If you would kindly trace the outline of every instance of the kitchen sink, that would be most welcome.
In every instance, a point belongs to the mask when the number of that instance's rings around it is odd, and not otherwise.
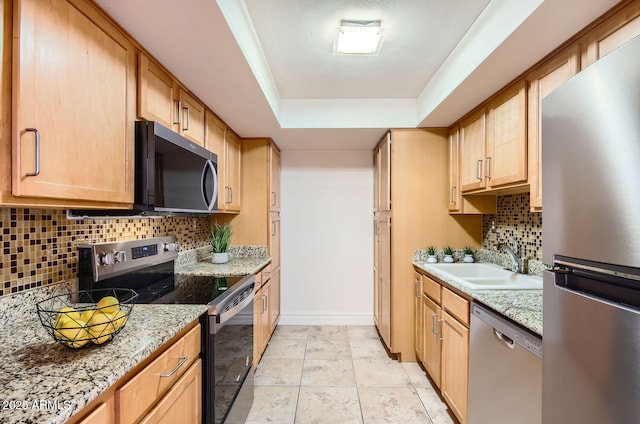
[[[493,264],[481,263],[441,263],[428,265],[440,271],[444,275],[454,279],[460,283],[472,289],[482,290],[487,289],[542,289],[542,278],[528,275],[515,273]]]

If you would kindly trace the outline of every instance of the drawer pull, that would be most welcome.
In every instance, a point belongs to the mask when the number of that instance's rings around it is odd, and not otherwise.
[[[168,373],[164,374],[160,374],[160,377],[170,377],[174,375],[182,365],[183,365],[187,362],[188,358],[187,356],[179,356],[180,361],[176,367],[171,371]]]

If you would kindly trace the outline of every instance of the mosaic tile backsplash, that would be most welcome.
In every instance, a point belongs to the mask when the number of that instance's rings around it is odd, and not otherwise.
[[[28,289],[65,281],[77,276],[77,244],[92,242],[106,242],[172,235],[176,235],[183,251],[208,245],[207,235],[209,227],[209,217],[122,218],[114,219],[94,219],[68,220],[64,210],[5,208],[0,208],[0,240],[2,247],[0,266],[1,281],[0,296],[16,293]]]
[[[504,243],[512,247],[515,239],[520,249],[520,258],[542,261],[542,213],[530,213],[529,193],[500,196],[497,199],[497,214],[483,215],[483,237],[482,248],[486,250],[493,250],[497,243]]]

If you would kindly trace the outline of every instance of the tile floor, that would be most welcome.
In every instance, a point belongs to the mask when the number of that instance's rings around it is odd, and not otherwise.
[[[270,423],[287,424],[375,424],[379,423],[422,424],[454,424],[447,408],[432,387],[424,372],[417,363],[401,363],[389,358],[373,326],[278,326],[257,369],[255,377],[255,399],[246,424]]]

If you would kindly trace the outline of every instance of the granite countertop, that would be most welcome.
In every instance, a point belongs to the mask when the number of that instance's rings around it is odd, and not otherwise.
[[[271,262],[271,258],[266,255],[261,257],[247,257],[231,258],[229,262],[224,264],[215,264],[211,262],[211,258],[205,258],[196,262],[181,266],[175,269],[175,274],[192,275],[205,275],[228,276],[239,276],[258,273],[257,272]]]
[[[428,273],[494,310],[533,332],[541,336],[543,331],[542,310],[542,289],[524,290],[519,289],[491,290],[473,290],[453,279],[449,278],[448,274],[444,274],[436,268],[431,266],[427,262],[416,260],[412,263],[417,267]]]
[[[42,326],[36,314],[34,303],[25,308],[20,319],[12,319],[0,327],[0,414],[0,421],[4,424],[18,423],[23,424],[64,423],[73,415],[80,411],[156,350],[199,317],[206,309],[206,305],[135,305],[125,327],[112,341],[104,345],[71,350],[55,342]]]

